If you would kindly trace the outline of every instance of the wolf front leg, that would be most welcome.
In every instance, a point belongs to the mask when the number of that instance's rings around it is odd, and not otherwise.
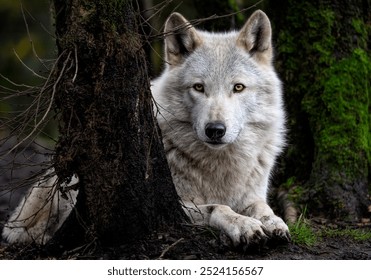
[[[275,215],[272,209],[268,206],[266,202],[262,201],[257,201],[252,204],[243,211],[242,214],[256,219],[262,222],[267,234],[271,237],[277,238],[288,241],[291,239],[288,227],[284,221],[279,217]]]
[[[5,225],[3,231],[3,239],[9,243],[30,243],[34,242],[42,244],[51,238],[46,230],[49,221],[49,215],[51,214],[52,200],[52,188],[38,187],[33,187],[27,195],[22,200],[14,211]]]
[[[30,243],[34,242],[40,244],[44,244],[49,241],[68,216],[72,210],[76,201],[77,191],[69,190],[64,194],[68,197],[63,196],[57,188],[57,175],[48,176],[53,172],[49,170],[46,175],[40,179],[39,183],[32,187],[13,212],[7,222],[4,226],[2,236],[3,240],[9,243]],[[78,179],[74,176],[71,181],[67,186],[71,186],[77,183]]]
[[[190,203],[185,203],[185,211],[190,217],[195,224],[204,224],[218,229],[225,233],[231,240],[235,247],[241,245],[246,247],[253,244],[265,243],[267,236],[265,233],[265,227],[261,221],[251,217],[241,215],[232,210],[228,205],[215,204],[197,205]]]

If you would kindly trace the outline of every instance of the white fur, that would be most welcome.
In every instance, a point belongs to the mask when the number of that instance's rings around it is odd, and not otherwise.
[[[2,237],[9,243],[26,243],[35,242],[39,244],[45,244],[59,228],[68,216],[72,210],[76,201],[77,191],[71,190],[66,191],[64,197],[58,189],[57,175],[52,175],[55,170],[50,168],[37,184],[32,187],[13,212],[3,229]],[[78,183],[78,179],[75,175],[68,184],[63,183],[59,186],[60,188],[72,186]]]

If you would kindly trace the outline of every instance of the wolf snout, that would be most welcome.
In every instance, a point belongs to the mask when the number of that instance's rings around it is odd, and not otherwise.
[[[213,142],[219,142],[226,132],[226,127],[223,123],[219,122],[214,122],[212,123],[207,123],[205,127],[205,133],[208,138]]]

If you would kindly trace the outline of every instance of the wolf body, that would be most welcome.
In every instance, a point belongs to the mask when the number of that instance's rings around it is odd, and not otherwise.
[[[261,11],[256,11],[239,32],[213,33],[197,30],[180,14],[174,13],[169,17],[165,25],[165,57],[167,64],[161,76],[152,82],[152,91],[155,101],[157,118],[162,132],[164,145],[174,184],[183,204],[184,209],[194,223],[210,225],[221,230],[230,238],[234,245],[247,245],[264,240],[269,237],[289,239],[288,227],[281,218],[275,215],[267,203],[268,186],[274,163],[284,144],[285,118],[282,101],[281,83],[272,65],[271,27],[268,17]],[[44,218],[33,220],[32,226],[26,226],[27,230],[15,226],[20,216],[25,220],[24,208],[30,216],[35,203],[39,199],[32,189],[30,195],[23,205],[18,207],[4,228],[3,237],[9,242],[25,242],[34,239],[30,234],[31,230],[37,228],[45,229],[45,223],[40,227]],[[64,211],[64,216],[72,210],[68,205]],[[59,220],[59,224],[63,223],[64,218]],[[56,224],[54,231],[60,226]],[[56,204],[51,207],[58,208]]]
[[[158,120],[162,133],[166,154],[176,189],[184,204],[186,211],[195,223],[206,224],[222,230],[229,236],[235,245],[242,243],[247,244],[273,236],[285,239],[290,238],[288,228],[281,218],[277,217],[267,203],[268,184],[276,158],[284,146],[285,116],[282,101],[281,83],[272,64],[271,26],[268,17],[261,11],[256,11],[239,32],[219,33],[211,33],[197,30],[180,14],[175,13],[170,16],[165,25],[165,56],[167,65],[162,75],[153,81],[152,92],[158,105]]]

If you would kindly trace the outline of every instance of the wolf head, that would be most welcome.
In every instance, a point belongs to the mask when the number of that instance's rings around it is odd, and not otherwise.
[[[167,65],[161,77],[155,81],[153,89],[155,99],[164,108],[163,116],[167,123],[177,122],[183,124],[190,123],[196,138],[212,148],[221,148],[242,139],[254,145],[271,126],[283,126],[283,111],[281,107],[281,85],[272,65],[271,27],[268,17],[261,11],[256,11],[248,20],[239,32],[213,33],[197,30],[180,14],[174,13],[169,17],[165,25],[165,57]]]

